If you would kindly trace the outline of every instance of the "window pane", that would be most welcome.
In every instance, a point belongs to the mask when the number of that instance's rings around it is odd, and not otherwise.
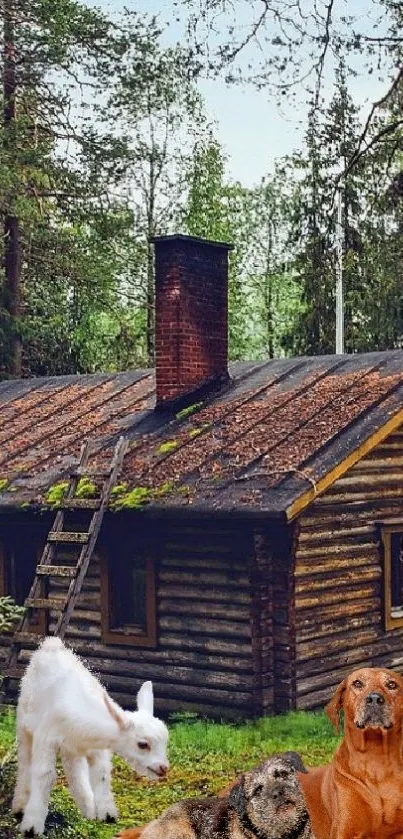
[[[399,533],[392,533],[391,538],[391,592],[392,608],[395,608],[403,606],[403,534]]]
[[[134,557],[126,554],[113,562],[111,578],[111,615],[112,619],[111,628],[130,627],[131,631],[136,629],[140,632],[147,632],[147,604],[146,599],[147,595],[146,578],[146,558],[139,556]]]

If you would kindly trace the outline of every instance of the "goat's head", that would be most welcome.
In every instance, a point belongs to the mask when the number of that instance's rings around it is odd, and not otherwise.
[[[104,699],[109,712],[118,725],[118,737],[114,745],[114,750],[129,763],[132,768],[139,774],[153,780],[164,777],[167,773],[169,766],[167,756],[168,730],[164,723],[153,715],[153,689],[151,681],[147,681],[141,687],[137,695],[137,704],[138,710],[133,712],[122,710],[105,692]]]

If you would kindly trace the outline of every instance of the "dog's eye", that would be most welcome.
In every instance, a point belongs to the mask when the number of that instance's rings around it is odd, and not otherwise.
[[[275,770],[274,775],[277,778],[285,779],[289,777],[289,773],[288,770],[283,770],[277,769],[279,770]]]
[[[363,688],[363,682],[359,679],[357,679],[352,682],[353,687],[354,687],[358,689]]]
[[[393,680],[388,680],[386,684],[386,687],[391,690],[395,690],[398,688],[398,684]]]
[[[257,796],[258,795],[262,792],[263,788],[263,784],[259,784],[254,788],[253,792],[253,796]]]
[[[138,748],[141,750],[150,750],[150,746],[148,742],[146,741],[139,741],[137,744]]]

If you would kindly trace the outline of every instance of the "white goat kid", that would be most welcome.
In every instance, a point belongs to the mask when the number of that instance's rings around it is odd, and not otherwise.
[[[115,819],[118,815],[111,789],[111,756],[114,751],[125,759],[137,773],[154,780],[165,775],[169,766],[166,754],[168,731],[164,723],[153,715],[153,691],[151,682],[144,682],[137,696],[138,711],[133,712],[125,711],[110,697],[95,676],[88,671],[77,656],[65,647],[60,639],[48,637],[33,654],[21,682],[17,714],[18,773],[12,806],[13,813],[24,813],[20,828],[23,833],[43,834],[50,793],[56,777],[56,754],[60,752],[70,790],[85,818],[102,820]]]

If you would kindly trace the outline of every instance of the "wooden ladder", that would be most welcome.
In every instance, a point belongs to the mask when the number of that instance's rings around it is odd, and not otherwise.
[[[128,441],[122,435],[115,446],[109,466],[103,470],[89,469],[87,465],[91,454],[91,445],[88,441],[82,446],[78,467],[71,472],[67,491],[56,514],[36,569],[35,576],[28,596],[25,601],[25,612],[14,634],[3,670],[3,681],[2,688],[3,698],[8,693],[11,680],[20,679],[23,674],[23,667],[19,666],[18,657],[22,649],[38,645],[41,635],[28,631],[33,613],[53,610],[58,613],[52,635],[64,638],[73,611],[84,581],[109,501],[112,489],[115,483],[127,449]],[[84,510],[93,510],[87,532],[75,532],[64,529],[66,511]],[[103,485],[98,497],[92,499],[75,497],[80,477],[103,477]],[[75,565],[62,565],[57,562],[58,547],[65,544],[76,545],[78,553]],[[48,596],[49,584],[53,578],[66,578],[70,581],[64,598],[52,598]]]

